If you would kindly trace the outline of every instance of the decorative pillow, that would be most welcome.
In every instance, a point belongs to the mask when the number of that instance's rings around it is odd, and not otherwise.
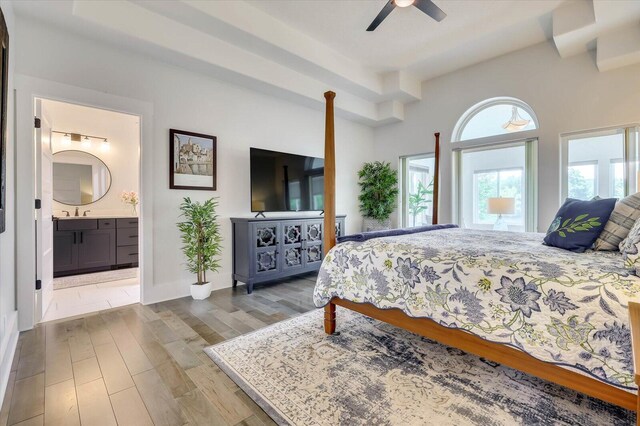
[[[558,211],[544,239],[544,244],[580,253],[592,247],[594,243],[602,231],[614,208],[617,199],[605,199],[585,201],[568,198]]]
[[[620,244],[629,233],[637,219],[640,218],[640,193],[636,193],[628,196],[619,201],[616,205],[608,221],[605,226],[603,231],[596,241],[594,249],[598,250],[609,251],[617,250]]]
[[[637,272],[640,267],[640,256],[639,252],[640,244],[640,219],[638,219],[633,226],[628,235],[620,244],[619,248],[625,260],[625,267],[633,270],[633,271],[637,276]]]

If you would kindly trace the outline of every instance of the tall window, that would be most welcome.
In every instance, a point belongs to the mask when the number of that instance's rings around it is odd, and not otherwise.
[[[458,193],[458,220],[460,225],[467,228],[484,229],[492,229],[500,216],[501,212],[491,211],[489,199],[494,198],[504,198],[511,199],[515,210],[502,213],[502,219],[511,231],[524,231],[530,228],[529,223],[531,219],[528,214],[528,205],[532,203],[527,180],[533,178],[532,171],[528,166],[529,146],[536,144],[534,140],[505,145],[465,149],[457,151],[458,165],[457,181]]]
[[[435,162],[433,153],[415,156],[403,157],[400,159],[401,165],[401,219],[403,227],[412,227],[432,224],[433,190]]]
[[[537,195],[536,190],[537,139],[535,138],[538,125],[537,119],[533,111],[526,103],[514,98],[494,98],[479,103],[471,108],[461,117],[456,126],[452,138],[455,163],[456,212],[458,223],[465,228],[492,229],[500,223],[499,228],[514,231],[534,231],[536,226]],[[494,200],[501,197],[508,200]]]
[[[567,197],[586,200],[598,196],[605,198],[622,198],[626,195],[637,190],[636,179],[637,167],[636,163],[637,151],[636,147],[637,135],[636,128],[618,128],[569,134],[562,137],[562,159],[563,163],[562,184],[562,200]],[[634,176],[633,180],[627,177]]]
[[[506,217],[507,223],[516,226],[520,228],[524,228],[524,202],[523,197],[525,192],[523,168],[505,168],[501,169],[488,171],[474,171],[473,178],[473,203],[476,208],[470,209],[474,212],[473,221],[473,225],[479,225],[494,224],[497,218],[496,214],[489,212],[489,198],[514,198],[515,206],[515,212]]]
[[[573,162],[569,164],[568,171],[568,180],[569,184],[568,191],[568,197],[572,198],[588,200],[596,196],[598,192],[598,165],[597,161],[588,161],[584,162]]]

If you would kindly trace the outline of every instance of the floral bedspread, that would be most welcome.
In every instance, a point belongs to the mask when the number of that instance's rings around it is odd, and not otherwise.
[[[336,246],[327,255],[320,270],[314,293],[314,303],[319,307],[326,305],[333,296],[360,303],[370,303],[379,308],[400,308],[409,316],[430,318],[447,327],[463,329],[491,341],[512,345],[539,359],[573,369],[624,389],[634,391],[632,354],[627,305],[629,300],[640,300],[640,279],[626,271],[621,253],[588,251],[580,254],[542,245],[543,234],[484,231],[454,228],[408,235],[373,239],[362,243],[348,242]]]

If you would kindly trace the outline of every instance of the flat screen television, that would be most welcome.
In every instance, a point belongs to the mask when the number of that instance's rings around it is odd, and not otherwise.
[[[324,209],[324,159],[255,148],[250,148],[251,212],[280,211],[319,211]]]

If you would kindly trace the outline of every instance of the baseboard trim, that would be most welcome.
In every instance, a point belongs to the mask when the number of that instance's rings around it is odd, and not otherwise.
[[[0,344],[0,405],[2,404],[7,388],[9,378],[18,340],[19,333],[17,325],[18,319],[17,311],[13,311],[8,317],[6,332]]]

